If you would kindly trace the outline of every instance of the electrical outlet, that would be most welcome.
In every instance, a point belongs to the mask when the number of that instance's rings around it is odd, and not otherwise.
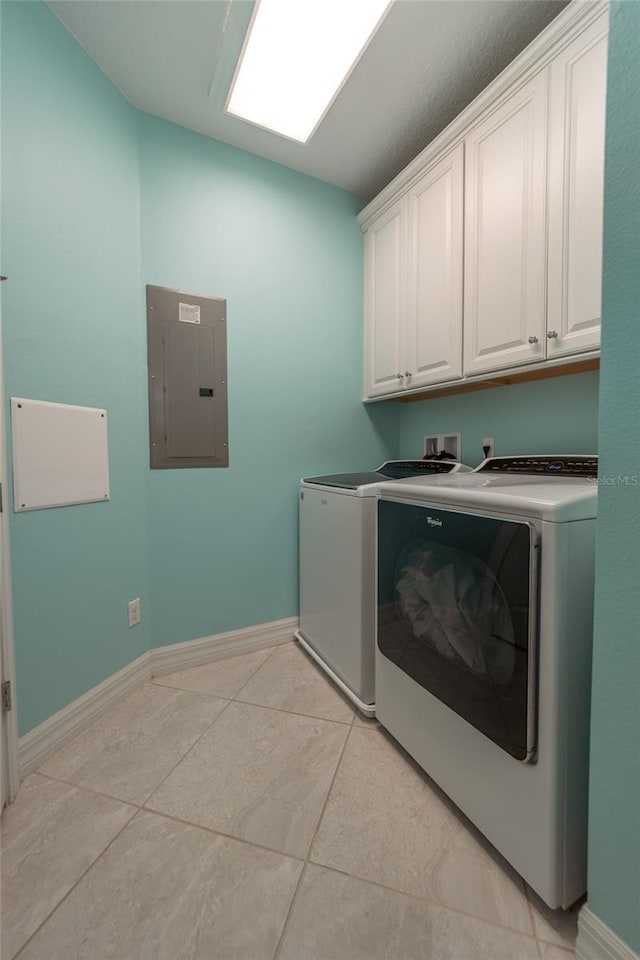
[[[489,458],[495,456],[495,445],[494,438],[490,437],[488,438],[483,438],[482,442],[483,454],[484,456]]]
[[[140,623],[141,619],[141,610],[140,599],[136,598],[128,603],[128,624],[130,628]]]

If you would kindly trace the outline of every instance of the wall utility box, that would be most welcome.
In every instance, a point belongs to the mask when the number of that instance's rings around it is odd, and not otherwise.
[[[110,500],[107,422],[107,411],[102,409],[12,397],[11,406],[14,495],[14,508],[17,512]]]
[[[226,345],[226,300],[202,296],[158,286],[147,285],[147,315],[150,425],[150,466],[155,469],[228,466],[227,370]]]
[[[424,454],[433,457],[437,456],[444,452],[448,453],[454,460],[461,460],[461,433],[452,432],[447,434],[426,435],[424,438]]]

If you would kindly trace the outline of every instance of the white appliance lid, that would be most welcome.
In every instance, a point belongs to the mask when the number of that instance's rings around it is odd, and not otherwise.
[[[470,472],[470,468],[455,461],[433,458],[418,460],[407,460],[387,461],[375,471],[369,472],[338,474],[305,478],[300,482],[304,485],[317,486],[336,489],[344,493],[350,492],[354,495],[362,496],[364,495],[373,496],[377,495],[377,486],[382,482],[390,481],[395,482],[417,476],[423,479],[451,473],[460,470]]]
[[[555,523],[595,518],[597,514],[597,478],[569,478],[554,476],[499,474],[475,471],[467,474],[454,474],[443,477],[434,477],[425,482],[421,477],[378,485],[378,495],[383,499],[408,499],[445,507],[470,508],[477,511],[537,518]]]

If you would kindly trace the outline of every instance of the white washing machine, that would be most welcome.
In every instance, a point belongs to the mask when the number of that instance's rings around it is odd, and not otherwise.
[[[376,647],[376,712],[378,719],[551,907],[568,907],[586,891],[588,752],[595,535],[597,457],[578,456],[488,458],[472,473],[434,479],[427,485],[416,479],[381,487],[378,514],[377,642]]]
[[[297,639],[364,715],[375,716],[374,650],[375,586],[375,535],[377,490],[381,481],[395,482],[410,477],[431,478],[470,469],[457,462],[432,459],[389,461],[373,472],[332,475],[308,478],[301,481],[299,494],[300,540],[300,628],[295,634]]]

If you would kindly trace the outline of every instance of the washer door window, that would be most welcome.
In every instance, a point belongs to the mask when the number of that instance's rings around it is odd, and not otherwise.
[[[535,635],[536,535],[527,522],[508,521],[388,501],[379,501],[378,644],[381,653],[441,701],[518,760],[531,759],[535,746]]]

